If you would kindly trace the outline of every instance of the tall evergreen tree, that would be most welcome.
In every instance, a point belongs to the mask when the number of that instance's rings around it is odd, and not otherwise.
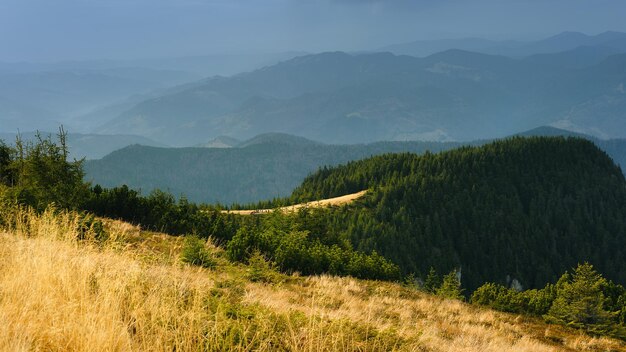
[[[14,152],[13,148],[10,147],[3,142],[5,141],[0,140],[0,185],[3,184],[9,186],[11,186],[13,182],[13,174],[11,170],[12,159]]]
[[[427,276],[424,283],[424,290],[427,292],[435,294],[437,290],[442,284],[442,280],[441,277],[437,274],[436,270],[432,267],[431,267]]]
[[[609,312],[604,309],[605,297],[602,291],[602,287],[606,285],[607,281],[588,263],[578,265],[570,279],[566,274],[557,285],[557,296],[548,313],[544,318],[549,322],[565,325],[585,330],[594,334],[606,334],[611,332],[617,313]]]
[[[464,298],[462,294],[461,284],[458,273],[455,269],[443,277],[442,285],[436,290],[436,295],[450,299],[456,299],[463,300]]]
[[[82,207],[89,194],[89,185],[83,181],[84,174],[82,167],[83,160],[68,161],[68,148],[66,142],[66,131],[60,127],[56,142],[50,137],[45,138],[38,134],[35,142],[25,142],[18,136],[15,143],[15,148],[8,148],[0,144],[0,176],[2,182],[12,187],[6,195],[20,203],[29,205],[39,210],[45,209],[48,205],[53,203],[60,207],[76,209]]]

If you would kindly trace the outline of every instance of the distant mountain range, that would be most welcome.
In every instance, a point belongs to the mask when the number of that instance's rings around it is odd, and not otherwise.
[[[104,135],[138,135],[163,144],[183,147],[203,145],[221,135],[244,141],[261,133],[276,132],[298,135],[331,144],[369,143],[383,140],[406,141],[416,140],[457,141],[495,138],[544,125],[550,125],[603,138],[626,138],[626,33],[607,32],[592,36],[574,32],[566,32],[543,40],[528,42],[464,39],[413,42],[383,48],[387,53],[353,54],[335,52],[293,57],[296,53],[257,55],[226,55],[126,61],[71,62],[52,64],[0,64],[0,132],[54,130],[63,123],[68,131]],[[196,79],[201,75],[215,73],[231,75]]]
[[[251,139],[226,148],[222,146],[207,148],[159,148],[134,145],[114,152],[99,160],[88,161],[85,166],[88,180],[106,187],[120,186],[124,184],[147,193],[154,189],[167,190],[177,196],[183,195],[192,201],[212,203],[218,202],[226,204],[255,202],[272,198],[288,196],[308,174],[321,167],[341,164],[375,155],[403,152],[423,153],[427,151],[436,152],[452,149],[464,145],[481,145],[491,141],[485,140],[461,143],[457,142],[380,142],[368,144],[344,145],[327,145],[291,135],[272,133],[257,136]],[[626,139],[603,140],[551,127],[542,127],[516,135],[525,136],[572,136],[590,139],[599,147],[604,150],[620,165],[626,165]],[[233,141],[221,139],[225,143]]]
[[[244,55],[232,54],[155,59],[117,61],[111,60],[48,63],[0,63],[0,132],[9,132],[37,130],[54,130],[62,123],[73,132],[87,132],[102,124],[142,101],[171,93],[182,87],[187,87],[203,77],[218,75],[231,75],[265,66],[303,54],[298,51],[272,54]]]
[[[230,148],[235,147],[241,143],[241,141],[237,139],[231,137],[225,136],[219,136],[206,143],[201,143],[193,147],[210,148]]]
[[[306,55],[304,51],[249,54],[230,53],[190,56],[183,56],[164,58],[151,58],[128,60],[114,60],[110,59],[77,61],[66,61],[41,63],[33,62],[18,62],[14,63],[0,62],[0,73],[28,73],[76,70],[82,71],[89,70],[105,70],[139,68],[157,71],[181,71],[204,77],[218,75],[227,76],[252,70],[300,55]]]
[[[172,145],[182,146],[202,143],[220,135],[226,135],[239,139],[246,139],[260,133],[279,132],[299,135],[328,143],[365,143],[380,140],[471,140],[503,136],[542,125],[552,125],[606,138],[626,137],[626,54],[611,55],[612,50],[579,48],[570,51],[518,59],[458,50],[448,50],[422,59],[385,53],[353,55],[339,52],[302,56],[262,69],[228,78],[216,77],[199,82],[189,88],[141,102],[95,131],[105,134],[129,133],[142,135]]]
[[[596,47],[615,52],[626,52],[626,33],[612,31],[608,31],[597,35],[588,35],[578,32],[564,32],[545,39],[534,41],[513,41],[509,40],[499,41],[476,38],[449,39],[439,40],[424,40],[387,46],[373,51],[380,52],[391,52],[398,55],[408,55],[422,57],[428,56],[443,51],[451,49],[458,49],[477,52],[514,57],[524,57],[536,54],[556,53],[575,49],[581,47]]]
[[[0,72],[0,132],[11,132],[36,130],[55,130],[62,123],[69,127],[75,132],[79,130],[87,130],[111,118],[106,114],[103,121],[94,122],[81,117],[94,111],[126,99],[130,96],[145,93],[183,83],[198,78],[198,76],[180,71],[170,71],[135,68],[116,68],[103,70],[67,70],[24,72]]]

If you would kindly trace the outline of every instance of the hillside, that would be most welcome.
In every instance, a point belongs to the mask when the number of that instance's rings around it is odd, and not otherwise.
[[[621,138],[617,139],[600,139],[583,133],[566,130],[549,126],[543,126],[517,134],[515,136],[532,137],[542,136],[549,137],[559,136],[566,137],[577,137],[586,139],[591,141],[599,148],[607,153],[614,161],[617,164],[621,167],[623,171],[626,171],[626,139]]]
[[[317,142],[298,136],[281,133],[266,133],[264,134],[258,135],[246,141],[237,144],[237,147],[244,148],[249,147],[253,147],[259,145],[270,144],[281,145],[287,147],[296,147],[310,146],[321,145],[322,143]]]
[[[472,290],[487,281],[509,285],[514,279],[526,288],[541,287],[547,282],[554,282],[560,273],[579,262],[590,261],[611,279],[621,283],[626,282],[625,271],[618,269],[625,266],[626,226],[623,215],[626,211],[626,182],[621,171],[606,154],[586,140],[557,138],[514,138],[477,147],[466,147],[438,154],[407,154],[383,155],[320,171],[308,177],[293,193],[291,201],[295,203],[338,196],[366,189],[371,190],[351,209],[332,209],[320,217],[316,228],[323,232],[351,242],[355,249],[366,252],[374,250],[396,263],[406,273],[413,272],[424,278],[431,266],[439,272],[447,272],[454,268],[461,270],[463,286]]]
[[[365,195],[343,205],[324,207],[304,207],[295,212],[275,212],[254,216],[228,214],[218,207],[195,204],[159,191],[144,197],[126,187],[108,189],[83,183],[80,162],[67,160],[63,135],[58,146],[50,138],[24,147],[22,155],[9,146],[0,144],[0,233],[14,233],[28,241],[50,239],[101,252],[110,248],[114,256],[130,250],[133,259],[157,264],[161,273],[169,263],[183,262],[212,270],[224,269],[226,273],[251,281],[271,284],[273,292],[286,288],[293,278],[326,274],[369,280],[404,283],[407,294],[432,293],[443,299],[468,300],[474,305],[488,307],[586,331],[590,335],[626,338],[626,290],[623,285],[624,212],[626,205],[625,177],[607,156],[590,142],[579,138],[514,138],[477,147],[465,147],[436,155],[388,154],[330,169],[325,168],[307,179],[288,201],[323,198],[327,194],[346,194],[353,186],[368,190]],[[204,331],[202,339],[182,340],[196,347],[204,341],[219,350],[242,343],[253,350],[266,335],[283,339],[280,332],[311,331],[313,325],[290,315],[277,319],[259,305],[304,307],[297,299],[281,291],[276,298],[265,290],[258,306],[248,307],[227,292],[209,289],[218,302],[177,284],[178,295],[163,289],[161,278],[156,288],[147,287],[150,272],[139,276],[138,302],[152,302],[150,291],[160,298],[150,305],[166,315],[155,318],[153,310],[129,310],[129,285],[138,281],[125,275],[109,296],[122,298],[122,323],[133,337],[139,331],[150,340],[169,339],[186,321]],[[49,269],[62,267],[41,253],[28,254],[21,243],[9,246],[2,260],[17,258],[16,264],[2,265],[10,280],[0,296],[11,302],[5,309],[19,322],[32,305],[23,301],[24,292],[41,292],[32,282],[63,286],[61,300],[44,288],[48,306],[56,312],[71,295],[70,279],[57,280]],[[416,349],[424,332],[413,322],[406,339],[395,338],[401,332],[393,327],[401,322],[393,312],[384,312],[395,316],[378,330],[368,326],[344,346],[367,345],[369,350]],[[88,298],[109,322],[120,321],[107,312],[117,309],[110,299],[99,305],[103,284],[101,268],[115,265],[104,265],[80,284],[79,296]],[[98,219],[94,215],[124,220],[148,230],[186,236],[179,257],[166,236],[128,236],[130,226]],[[41,279],[28,280],[29,290],[17,289],[20,298],[8,297],[5,290],[18,278],[30,279],[19,270],[31,273],[29,258],[46,258]],[[206,325],[221,319],[223,311],[227,319],[245,318],[242,329],[254,329],[252,338],[235,326],[225,324],[229,333],[222,335],[218,326]],[[50,314],[45,323],[64,321],[44,308],[36,307],[31,312]],[[293,289],[318,302],[319,295],[297,286]],[[144,326],[165,327],[168,332],[144,333]],[[235,263],[246,264],[244,277],[236,276]],[[549,334],[552,344],[565,344],[564,336]],[[51,254],[63,251],[48,242],[42,245]],[[73,255],[94,265],[97,261],[85,253]],[[224,250],[209,248],[205,242],[209,238]],[[134,273],[132,263],[124,262],[124,273]],[[332,310],[342,307],[342,303],[321,304]],[[393,307],[411,307],[410,302],[396,301]],[[257,322],[271,324],[269,330],[258,330]],[[344,336],[342,326],[325,329]],[[161,261],[150,249],[166,254]],[[236,292],[249,292],[246,287],[237,286]],[[90,310],[79,302],[81,314]],[[76,260],[62,259],[65,264],[74,265]],[[348,333],[351,337],[355,326],[350,323]],[[217,284],[217,290],[233,286]],[[9,251],[17,246],[19,255]],[[429,321],[419,314],[418,321]],[[377,281],[375,287],[388,285]],[[389,290],[382,295],[389,300]],[[66,272],[85,273],[76,269]]]
[[[73,213],[47,212],[40,216],[29,212],[3,209],[0,224],[0,265],[3,269],[0,275],[0,315],[4,324],[0,334],[0,350],[70,350],[109,351],[114,350],[195,351],[199,348],[208,351],[290,350],[343,351],[573,351],[621,351],[626,349],[623,342],[606,338],[589,337],[579,332],[555,325],[547,325],[538,319],[503,313],[425,294],[397,284],[326,276],[303,277],[281,275],[257,263],[251,266],[229,263],[222,250],[209,242],[200,244],[212,259],[211,268],[194,267],[180,262],[188,245],[180,238],[142,231],[128,224],[103,219],[107,236],[96,238],[91,230],[80,230],[75,226],[82,220]]]
[[[200,143],[194,147],[213,148],[230,148],[238,146],[242,141],[226,136],[219,136],[205,143]]]
[[[529,56],[525,58],[526,61],[541,65],[564,68],[578,69],[598,64],[610,56],[616,54],[626,52],[626,39],[623,51],[612,47],[596,46],[582,46],[569,50],[557,53],[545,54],[537,54]]]
[[[559,123],[563,126],[569,125],[588,134],[610,138],[624,137],[623,105],[626,98],[621,88],[626,79],[625,53],[609,56],[612,51],[576,50],[553,56],[543,56],[524,60],[454,49],[441,52],[422,58],[381,53],[352,55],[340,52],[323,53],[298,57],[261,69],[229,77],[214,77],[184,90],[142,101],[102,126],[98,133],[130,133],[141,134],[171,145],[186,146],[205,142],[220,135],[226,135],[239,139],[247,139],[259,133],[276,132],[301,135],[307,138],[331,144],[362,143],[384,140],[418,140],[459,141],[499,137],[538,126]]]
[[[280,232],[309,230],[311,238],[330,246],[338,244],[369,254],[374,250],[398,265],[402,274],[414,273],[423,279],[431,266],[441,273],[461,269],[464,287],[473,290],[487,281],[510,285],[514,280],[527,288],[537,288],[554,281],[566,270],[585,260],[590,261],[611,279],[619,283],[625,282],[624,272],[617,269],[624,266],[622,248],[626,247],[626,225],[622,215],[626,210],[626,188],[623,174],[608,156],[588,140],[553,138],[517,138],[489,143],[480,147],[466,147],[437,154],[384,154],[338,167],[324,168],[306,178],[290,199],[255,205],[251,209],[283,205],[288,201],[294,204],[346,195],[368,189],[368,193],[351,207],[314,211],[309,216],[290,218]],[[284,148],[269,144],[253,148],[237,148],[214,150],[215,163],[224,173],[220,179],[234,181],[233,170],[241,170],[248,185],[237,186],[232,182],[229,187],[241,191],[255,190],[262,175],[254,162],[268,162],[260,156],[272,150],[281,157],[292,156],[296,162],[315,160],[306,154],[320,149]],[[138,202],[128,189],[108,192],[92,209],[96,211],[107,211],[140,223],[146,218],[120,209]],[[236,236],[238,226],[228,225],[226,234],[216,230],[209,223],[190,227],[184,223],[175,231],[188,231],[229,240]],[[186,163],[177,165],[212,165],[205,159],[200,159],[206,149],[193,149],[182,154]],[[155,164],[137,163],[148,170],[163,166],[162,159],[151,159],[150,155],[167,156],[171,149],[155,149],[159,153],[139,154],[136,160],[150,160]],[[286,269],[324,271],[325,263],[314,264],[303,261],[284,265]],[[251,222],[253,233],[262,233],[275,225]],[[326,146],[336,156],[349,147]],[[174,220],[156,221],[155,230]],[[236,158],[233,153],[249,153],[249,159]],[[137,211],[152,220],[151,210]],[[218,189],[215,181],[205,181],[208,186]],[[142,152],[150,148],[132,147]],[[274,248],[279,244],[273,243],[267,248]]]

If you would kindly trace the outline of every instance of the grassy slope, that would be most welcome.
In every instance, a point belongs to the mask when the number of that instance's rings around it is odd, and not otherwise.
[[[287,206],[279,207],[278,210],[284,213],[293,213],[303,208],[320,208],[350,204],[362,197],[367,193],[367,189],[363,191],[336,197],[301,203]],[[228,213],[242,215],[252,215],[262,213],[270,213],[276,209],[269,208],[269,209],[239,210],[225,210],[221,212],[228,214]]]
[[[207,243],[218,263],[216,269],[202,269],[181,264],[179,258],[183,239],[145,232],[121,222],[105,221],[110,237],[106,242],[76,241],[76,218],[70,214],[36,216],[27,212],[14,213],[3,211],[0,215],[0,224],[14,224],[0,229],[0,350],[99,351],[148,350],[152,351],[223,350],[296,350],[319,351],[333,350],[376,351],[399,350],[422,351],[519,351],[626,350],[625,343],[605,338],[594,338],[557,326],[546,325],[537,319],[501,313],[427,295],[394,284],[324,276],[318,277],[278,276],[273,284],[255,283],[248,280],[249,267],[228,263],[221,249]]]

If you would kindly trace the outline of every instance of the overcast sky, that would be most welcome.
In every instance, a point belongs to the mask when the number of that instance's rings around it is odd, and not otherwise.
[[[126,59],[231,53],[281,52],[288,51],[364,50],[413,40],[470,37],[481,37],[493,39],[537,39],[567,30],[595,34],[608,30],[626,31],[626,0],[336,0],[0,0],[0,61],[45,61],[99,59]]]

